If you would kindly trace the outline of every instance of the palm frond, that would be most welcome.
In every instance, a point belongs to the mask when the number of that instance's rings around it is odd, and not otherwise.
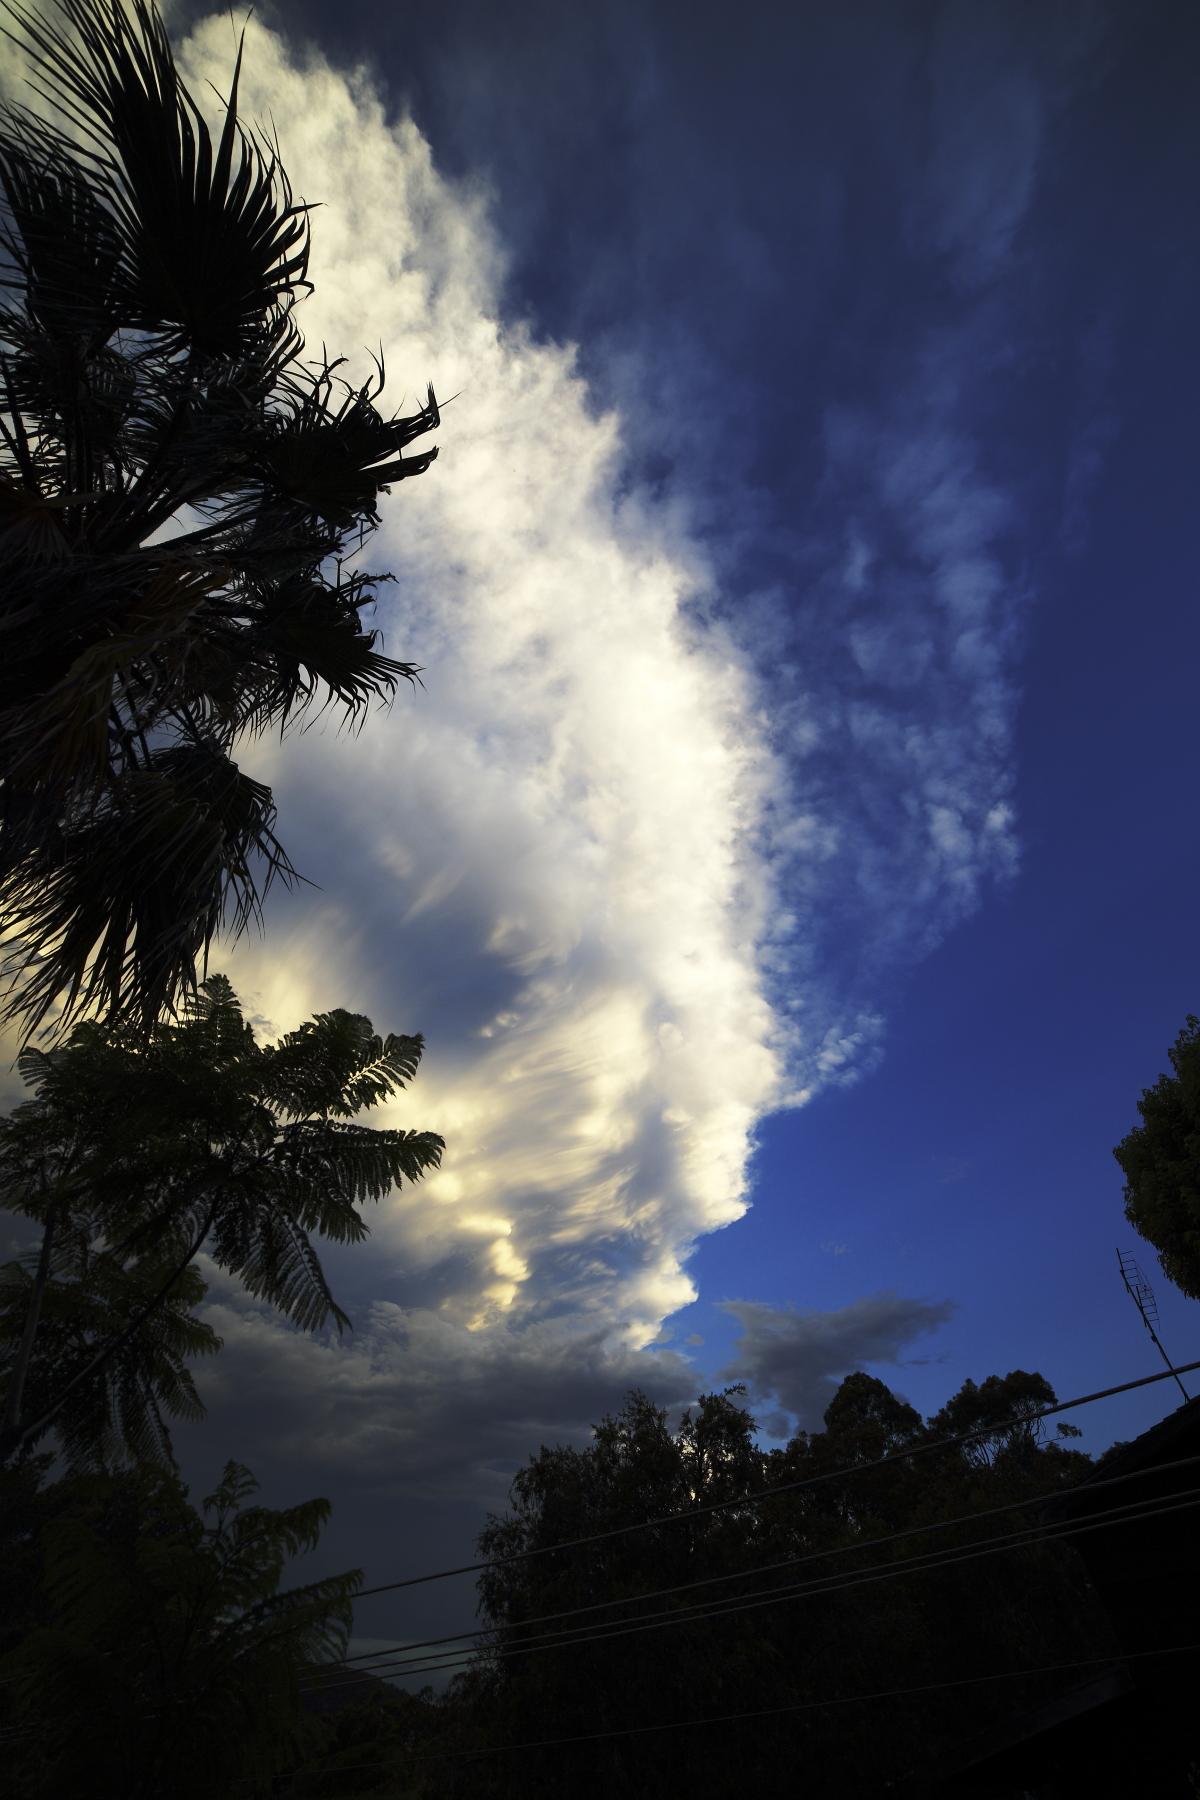
[[[373,516],[377,493],[394,482],[424,472],[438,456],[436,447],[415,457],[384,458],[438,426],[441,414],[431,385],[425,406],[411,416],[386,420],[375,407],[379,386],[368,384],[356,389],[343,382],[344,396],[339,406],[332,406],[335,363],[317,367],[309,384],[291,386],[291,405],[278,416],[273,430],[265,437],[258,452],[264,479],[288,500],[335,526],[361,515]]]
[[[34,89],[69,118],[83,138],[92,173],[121,231],[122,251],[114,284],[122,322],[199,355],[235,356],[286,326],[286,304],[307,285],[308,237],[306,206],[294,204],[285,175],[265,144],[242,129],[237,117],[240,50],[216,146],[201,111],[177,73],[167,34],[156,11],[142,0],[104,5],[97,0],[56,0],[65,30],[9,0],[18,40],[32,64]]]
[[[318,1256],[306,1232],[285,1208],[244,1207],[222,1213],[214,1229],[211,1250],[216,1262],[235,1267],[248,1292],[270,1303],[302,1330],[318,1330],[332,1318],[340,1332],[352,1322],[334,1300]]]
[[[5,1660],[3,1678],[14,1705],[18,1762],[32,1746],[21,1788],[59,1793],[170,1793],[178,1800],[211,1800],[212,1795],[268,1791],[275,1775],[298,1759],[304,1739],[298,1677],[305,1665],[345,1654],[352,1599],[363,1578],[357,1570],[289,1590],[279,1589],[286,1558],[313,1545],[330,1509],[322,1500],[278,1512],[248,1502],[256,1485],[246,1471],[231,1464],[202,1516],[188,1502],[186,1490],[170,1471],[146,1467],[72,1483],[69,1515],[51,1519],[43,1538],[45,1588],[55,1626],[31,1632]]]
[[[289,884],[298,878],[273,833],[274,810],[269,789],[241,773],[216,744],[185,744],[153,754],[148,766],[115,782],[104,808],[74,829],[65,828],[41,856],[31,856],[11,880],[0,922],[10,936],[35,942],[36,955],[18,953],[9,970],[16,983],[9,1002],[9,1016],[26,1016],[35,1026],[61,994],[66,1017],[83,1007],[102,1007],[112,1018],[151,1024],[180,988],[195,985],[197,968],[223,919],[239,934],[257,916],[262,894],[276,877]],[[257,857],[265,868],[265,879],[257,883],[252,862]]]
[[[376,650],[377,633],[363,630],[357,616],[348,616],[327,586],[307,583],[307,590],[287,606],[279,609],[255,635],[271,666],[271,679],[257,687],[246,723],[252,729],[285,724],[320,698],[322,706],[339,705],[349,721],[359,717],[372,700],[389,699],[401,680],[415,685],[421,672],[417,665],[388,658]]]
[[[142,731],[155,725],[152,678],[150,696],[137,693],[147,685],[147,665],[154,665],[168,684],[192,647],[186,626],[216,583],[208,569],[167,563],[147,583],[119,628],[94,641],[75,658],[64,677],[46,691],[1,714],[6,744],[6,776],[25,789],[49,789],[58,799],[98,797],[109,766],[111,747],[111,716],[117,692],[132,693]]]
[[[314,1239],[353,1244],[368,1235],[360,1208],[439,1166],[444,1140],[430,1131],[370,1128],[350,1118],[410,1079],[420,1061],[421,1037],[377,1034],[368,1018],[342,1010],[321,1014],[274,1045],[259,1046],[229,980],[214,973],[193,992],[174,1019],[161,1020],[147,1033],[118,1019],[77,1021],[65,1043],[24,1052],[20,1068],[34,1095],[0,1122],[0,1205],[42,1222],[54,1207],[53,1260],[25,1430],[35,1438],[54,1426],[78,1461],[111,1452],[168,1454],[167,1418],[194,1416],[200,1402],[186,1363],[218,1346],[208,1326],[194,1315],[205,1288],[192,1261],[203,1246],[219,1266],[305,1331],[351,1323],[332,1295]],[[0,1279],[0,1368],[20,1337],[32,1273],[16,1264]]]
[[[163,1414],[197,1421],[205,1411],[187,1364],[191,1359],[216,1353],[222,1341],[193,1311],[208,1290],[193,1266],[176,1280],[142,1329],[119,1345],[114,1355],[73,1391],[52,1422],[62,1453],[73,1468],[93,1467],[129,1456],[142,1461],[171,1461],[170,1438]],[[85,1232],[65,1230],[58,1235],[53,1277],[44,1293],[35,1356],[26,1381],[26,1412],[34,1418],[44,1411],[53,1394],[94,1360],[106,1343],[119,1341],[129,1322],[170,1271],[169,1246],[158,1245],[150,1256],[129,1264],[88,1242]],[[14,1262],[0,1273],[0,1372],[11,1364],[24,1324],[31,1276]]]
[[[436,1133],[372,1128],[327,1118],[309,1118],[287,1124],[281,1129],[272,1153],[272,1163],[283,1172],[295,1209],[307,1228],[339,1241],[352,1240],[356,1232],[343,1218],[342,1210],[383,1198],[394,1188],[419,1181],[429,1169],[438,1167],[446,1145]]]
[[[388,418],[379,407],[385,369],[357,387],[341,379],[336,359],[305,363],[290,308],[307,286],[308,208],[294,200],[272,143],[238,120],[239,53],[216,135],[179,76],[153,0],[0,0],[0,29],[24,51],[41,111],[0,106],[0,660],[0,928],[22,939],[8,970],[23,993],[14,1006],[27,1028],[66,1026],[89,1005],[147,1026],[190,989],[221,919],[238,932],[256,916],[270,878],[295,875],[275,837],[269,796],[198,774],[201,746],[227,757],[241,732],[289,727],[314,707],[336,706],[349,725],[420,674],[416,663],[390,658],[360,616],[380,579],[342,569],[378,522],[379,493],[427,469],[437,451],[404,453],[441,420],[434,389],[412,414]],[[188,528],[162,545],[156,539],[188,509]]]
[[[0,178],[11,223],[0,230],[0,245],[12,264],[12,272],[0,276],[0,286],[23,292],[30,317],[56,337],[68,334],[82,336],[93,350],[105,344],[117,326],[114,281],[121,253],[120,235],[113,214],[100,202],[85,169],[61,144],[23,142],[11,133],[0,139]]]

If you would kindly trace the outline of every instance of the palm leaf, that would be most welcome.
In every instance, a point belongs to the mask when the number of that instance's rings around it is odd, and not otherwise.
[[[3,715],[8,778],[27,788],[49,787],[61,795],[73,787],[77,795],[98,794],[109,765],[111,714],[117,691],[134,692],[141,730],[153,729],[156,711],[170,698],[171,676],[187,669],[191,637],[186,626],[214,586],[214,577],[206,569],[168,563],[147,583],[121,627],[87,646],[74,660],[64,677],[46,691]],[[163,674],[167,695],[159,693],[146,665]],[[147,696],[136,691],[148,686]]]
[[[27,1049],[20,1068],[34,1095],[0,1123],[0,1204],[40,1221],[54,1205],[57,1233],[44,1356],[15,1436],[38,1436],[54,1425],[84,1460],[103,1442],[145,1455],[166,1453],[166,1414],[188,1416],[199,1404],[185,1360],[216,1346],[207,1327],[191,1315],[204,1286],[191,1262],[203,1245],[219,1265],[304,1330],[351,1323],[332,1295],[313,1237],[356,1243],[368,1233],[359,1207],[440,1165],[444,1140],[429,1131],[372,1129],[349,1118],[411,1079],[420,1060],[421,1037],[377,1034],[368,1018],[342,1010],[319,1015],[273,1046],[259,1047],[228,979],[213,974],[189,999],[176,1018],[144,1032],[112,1020],[83,1020],[52,1050]],[[23,1288],[0,1299],[0,1355],[19,1338],[29,1279],[20,1269],[8,1278]]]
[[[340,704],[348,721],[357,718],[371,700],[389,699],[401,679],[415,685],[421,672],[416,665],[388,659],[375,649],[378,633],[364,630],[358,615],[362,588],[348,580],[332,586],[301,576],[264,598],[262,621],[252,623],[248,648],[262,673],[249,692],[243,721],[249,729],[286,725],[324,693],[323,705]]]
[[[248,1205],[224,1211],[216,1223],[210,1250],[218,1264],[235,1268],[249,1293],[272,1304],[302,1330],[318,1330],[332,1318],[340,1332],[352,1322],[334,1300],[318,1256],[306,1232],[285,1208]]]
[[[239,52],[220,138],[215,147],[201,111],[179,77],[161,18],[142,0],[104,5],[97,0],[56,0],[65,31],[9,0],[8,10],[20,28],[14,35],[32,61],[34,88],[65,113],[83,137],[96,185],[101,185],[124,242],[115,285],[124,324],[159,335],[202,355],[239,355],[286,329],[286,305],[305,284],[308,254],[307,208],[293,203],[285,176],[271,152],[237,123]]]
[[[312,1119],[293,1122],[281,1130],[272,1158],[285,1172],[294,1203],[307,1228],[338,1239],[347,1236],[332,1209],[382,1198],[395,1187],[417,1182],[431,1168],[439,1167],[445,1141],[436,1133],[364,1127],[339,1120]]]
[[[280,1511],[249,1503],[256,1485],[245,1470],[232,1463],[201,1516],[188,1502],[185,1488],[166,1471],[147,1468],[73,1483],[65,1495],[74,1516],[51,1518],[42,1541],[45,1590],[55,1628],[33,1631],[7,1656],[0,1679],[14,1699],[16,1754],[22,1790],[68,1794],[172,1794],[175,1800],[213,1800],[211,1796],[269,1791],[274,1776],[299,1758],[304,1740],[298,1676],[307,1664],[344,1655],[360,1570],[283,1591],[279,1585],[287,1558],[313,1548],[330,1507],[320,1500]]]
[[[291,386],[291,404],[262,442],[258,454],[264,479],[290,501],[335,526],[361,514],[374,515],[376,494],[396,481],[424,472],[438,456],[436,447],[417,456],[382,460],[440,425],[440,411],[432,386],[428,388],[426,405],[411,415],[386,420],[375,405],[384,377],[380,364],[375,383],[356,388],[342,382],[343,399],[335,408],[332,403],[336,363],[317,367],[309,384]]]
[[[239,931],[257,915],[270,878],[294,874],[275,837],[270,796],[216,770],[242,731],[293,724],[311,706],[337,705],[350,724],[420,670],[388,656],[359,615],[373,595],[373,578],[341,565],[378,521],[379,492],[428,468],[435,452],[403,453],[441,417],[433,390],[414,413],[388,419],[377,405],[385,374],[352,388],[328,359],[305,365],[288,310],[307,282],[307,209],[294,201],[272,144],[238,122],[239,53],[221,126],[214,138],[177,71],[152,0],[0,0],[8,36],[22,48],[47,115],[0,107],[0,286],[15,298],[0,310],[0,908],[0,929],[21,939],[9,961],[16,1010],[30,1028],[94,1005],[145,1027],[192,986],[220,921]],[[188,507],[190,528],[161,548],[149,540]]]
[[[12,223],[0,232],[0,244],[13,264],[13,272],[0,276],[0,286],[22,289],[31,318],[57,336],[67,333],[83,335],[93,349],[108,340],[117,324],[113,282],[122,251],[115,217],[100,203],[84,168],[61,147],[53,143],[35,146],[10,136],[0,140],[0,178]]]
[[[36,1418],[56,1391],[91,1362],[107,1341],[117,1345],[113,1356],[72,1392],[52,1423],[63,1455],[72,1468],[97,1466],[130,1453],[139,1460],[171,1461],[170,1440],[163,1414],[194,1420],[204,1417],[204,1408],[187,1365],[190,1359],[215,1353],[222,1344],[210,1327],[191,1313],[208,1291],[195,1268],[188,1269],[175,1282],[141,1331],[120,1343],[125,1327],[169,1272],[170,1257],[164,1246],[129,1267],[106,1250],[97,1251],[80,1230],[67,1230],[56,1238],[55,1274],[45,1290],[35,1356],[26,1381],[26,1411]],[[0,1370],[10,1364],[23,1328],[31,1276],[19,1263],[0,1269]]]
[[[263,893],[275,877],[291,884],[297,877],[272,832],[274,811],[269,790],[241,773],[216,745],[198,743],[154,753],[148,769],[120,779],[104,809],[75,829],[64,829],[44,855],[31,857],[10,883],[0,924],[19,943],[10,965],[10,1016],[26,1016],[36,1025],[61,994],[67,1016],[82,1007],[102,1006],[111,1017],[150,1024],[180,988],[195,984],[199,964],[223,920],[239,933],[256,917]],[[38,946],[35,958],[18,947],[26,935]],[[252,860],[265,864],[265,880],[257,884]]]

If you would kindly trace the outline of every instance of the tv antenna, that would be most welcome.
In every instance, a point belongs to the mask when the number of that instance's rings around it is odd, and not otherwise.
[[[1136,1305],[1142,1320],[1168,1368],[1173,1375],[1186,1402],[1190,1399],[1182,1382],[1160,1341],[1154,1328],[1159,1321],[1157,1305],[1152,1288],[1131,1253],[1121,1251],[1118,1247],[1117,1254],[1124,1285]]]

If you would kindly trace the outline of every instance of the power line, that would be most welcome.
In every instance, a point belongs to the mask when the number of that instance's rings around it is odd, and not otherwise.
[[[958,1436],[899,1449],[882,1458],[777,1486],[647,1521],[641,1521],[558,1544],[539,1547],[361,1590],[355,1599],[414,1586],[601,1542],[642,1530],[657,1529],[732,1508],[754,1505],[776,1496],[896,1464],[901,1461],[983,1439],[998,1437],[1078,1406],[1178,1376],[1200,1368],[1198,1360],[1014,1418],[1009,1424],[983,1426]]]
[[[559,1747],[668,1730],[688,1729],[801,1712],[826,1710],[835,1706],[859,1704],[949,1690],[995,1681],[1023,1678],[1096,1667],[1118,1668],[1130,1661],[1165,1656],[1200,1652],[1200,1643],[1057,1664],[891,1690],[864,1695],[836,1696],[830,1699],[702,1718],[657,1723],[567,1737],[387,1759],[329,1769],[308,1768],[290,1771],[275,1779],[291,1779],[300,1776],[352,1774],[367,1769],[405,1766],[410,1763],[455,1759],[478,1759],[490,1755]]]
[[[403,1646],[404,1655],[487,1636],[501,1629],[523,1629],[620,1606],[630,1606],[688,1591],[807,1565],[834,1557],[859,1553],[922,1535],[968,1525],[1040,1504],[1073,1491],[1061,1489],[1008,1503],[1004,1505],[837,1546],[750,1569],[738,1570],[639,1594],[623,1596],[520,1621],[506,1626],[484,1627],[431,1640],[419,1641]],[[376,1667],[389,1666],[402,1654],[399,1649],[391,1651],[369,1651],[327,1666],[344,1667],[351,1663],[371,1663]],[[1148,1470],[1139,1470],[1087,1484],[1089,1494],[1146,1478]],[[1155,1475],[1195,1466],[1200,1462],[1200,1455],[1154,1466]],[[457,1657],[470,1653],[466,1650],[443,1653]]]
[[[1040,1537],[1044,1527],[1033,1527],[951,1553],[933,1552],[891,1563],[880,1569],[857,1571],[849,1575],[784,1586],[751,1597],[735,1596],[715,1605],[659,1614],[627,1625],[619,1621],[590,1632],[543,1634],[539,1639],[496,1649],[502,1661],[550,1648],[566,1649],[648,1631],[701,1623],[797,1599],[827,1595],[912,1574],[933,1572],[1024,1545],[1031,1539],[1051,1542],[1121,1523],[1129,1524],[1200,1506],[1200,1488],[1181,1496],[1165,1496],[1176,1504],[1158,1503],[1148,1506],[1135,1502],[1092,1517],[1088,1522]],[[386,1663],[356,1674],[381,1672],[392,1677],[443,1672],[472,1652],[467,1650],[441,1652],[440,1661]],[[354,1674],[345,1681],[323,1684],[323,1692],[354,1684]]]
[[[360,1764],[332,1770],[293,1770],[275,1779],[289,1779],[299,1775],[351,1773],[362,1769],[395,1766],[412,1761],[443,1760],[448,1757],[489,1755],[512,1750],[535,1749],[654,1731],[806,1711],[972,1685],[986,1681],[1038,1675],[1103,1664],[1112,1665],[1151,1656],[1200,1652],[1200,1644],[1133,1653],[1117,1652],[1102,1658],[932,1684],[914,1688],[886,1691],[864,1696],[848,1696],[714,1718],[628,1728],[584,1736],[470,1750]],[[811,1593],[831,1593],[912,1572],[940,1569],[1008,1548],[1044,1528],[1037,1527],[974,1547],[953,1556],[925,1556],[902,1561],[880,1570],[860,1571],[848,1579],[808,1584],[714,1609],[691,1609],[689,1614],[670,1618],[667,1623],[697,1623],[710,1616],[722,1617]],[[1156,1517],[1200,1505],[1200,1488],[1182,1496],[1166,1496],[1177,1504],[1145,1506],[1135,1503],[1095,1516],[1085,1524],[1054,1532],[1051,1541],[1097,1529],[1114,1522],[1133,1523],[1145,1517]],[[634,1634],[644,1629],[662,1629],[660,1624],[652,1622],[574,1638],[575,1644]],[[346,1683],[327,1683],[319,1691],[331,1691]],[[535,1646],[517,1646],[512,1654],[520,1654]],[[1120,1514],[1129,1515],[1119,1522],[1114,1516]],[[159,1712],[144,1717],[160,1717]],[[31,1735],[46,1735],[35,1730]]]
[[[1117,1663],[1139,1657],[1200,1651],[1200,1644],[1126,1655],[1119,1652],[1085,1662],[1056,1665],[999,1675],[972,1678],[864,1696],[849,1696],[743,1714],[732,1714],[714,1720],[681,1721],[674,1725],[637,1727],[580,1737],[520,1745],[491,1747],[477,1751],[439,1753],[438,1757],[406,1758],[351,1766],[344,1770],[294,1770],[276,1779],[288,1779],[296,1775],[348,1773],[358,1769],[397,1766],[402,1762],[440,1760],[447,1756],[483,1755],[512,1750],[547,1747],[645,1731],[680,1728],[690,1724],[723,1723],[733,1719],[767,1716],[776,1713],[803,1711],[968,1685],[981,1681],[1051,1673],[1058,1670]],[[1037,1527],[974,1547],[952,1556],[934,1555],[908,1559],[880,1570],[860,1571],[845,1579],[807,1584],[743,1601],[734,1601],[717,1609],[690,1609],[688,1614],[671,1616],[664,1623],[698,1623],[709,1617],[723,1617],[773,1604],[788,1598],[836,1592],[909,1573],[940,1569],[1016,1546],[1018,1541],[1034,1535],[1043,1528]],[[1146,1506],[1134,1503],[1094,1517],[1084,1524],[1054,1533],[1052,1539],[1078,1535],[1114,1522],[1133,1523],[1145,1517],[1156,1517],[1200,1505],[1200,1488],[1183,1497],[1167,1496],[1178,1504]],[[662,1623],[651,1621],[609,1631],[577,1636],[571,1643],[605,1642],[608,1638],[636,1634],[643,1630],[664,1628]],[[524,1654],[546,1645],[516,1646],[509,1654]],[[317,1691],[330,1692],[348,1683],[326,1683]],[[45,1736],[44,1732],[32,1727],[21,1735]],[[143,1715],[143,1719],[164,1716],[157,1712]],[[1115,1520],[1115,1514],[1129,1515],[1124,1520]],[[426,1672],[421,1667],[407,1673]]]
[[[860,1571],[846,1577],[770,1590],[765,1596],[733,1598],[723,1605],[655,1616],[626,1626],[614,1621],[610,1628],[575,1635],[551,1634],[531,1642],[498,1649],[496,1653],[502,1661],[548,1649],[566,1649],[648,1631],[697,1624],[798,1599],[823,1596],[910,1575],[937,1571],[1025,1545],[1037,1532],[1031,1531],[993,1540],[955,1554],[935,1553],[871,1571]],[[383,1671],[383,1678],[452,1671],[456,1660],[471,1654],[466,1650],[455,1653],[445,1651],[438,1661],[390,1666]],[[1105,1523],[1135,1523],[1143,1518],[1191,1508],[1200,1503],[1198,1496],[1174,1507],[1161,1506],[1117,1520],[1112,1516],[1056,1535],[1065,1537],[1103,1528]],[[325,1684],[325,1692],[353,1684],[352,1680]]]
[[[831,1594],[908,1575],[939,1570],[1017,1547],[1038,1536],[1042,1528],[1034,1527],[952,1553],[932,1552],[872,1570],[861,1570],[842,1577],[829,1577],[813,1582],[787,1585],[750,1598],[738,1596],[712,1606],[688,1608],[685,1612],[659,1614],[627,1626],[615,1621],[611,1627],[590,1633],[552,1634],[557,1639],[568,1639],[555,1645],[547,1638],[531,1648],[562,1648],[665,1628],[677,1623],[696,1624],[778,1604],[790,1599]],[[1192,1490],[1189,1498],[1173,1506],[1160,1505],[1134,1512],[1130,1507],[1117,1508],[1088,1523],[1054,1534],[1056,1538],[1073,1536],[1114,1523],[1135,1523],[1141,1519],[1192,1508],[1200,1503],[1200,1489]],[[524,1647],[518,1644],[511,1653],[519,1654]]]

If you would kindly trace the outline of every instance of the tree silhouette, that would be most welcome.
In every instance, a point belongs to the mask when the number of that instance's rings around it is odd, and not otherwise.
[[[1163,1271],[1184,1293],[1200,1299],[1200,1020],[1190,1015],[1169,1053],[1173,1075],[1162,1074],[1154,1086],[1145,1090],[1137,1106],[1143,1121],[1116,1146],[1114,1154],[1126,1178],[1125,1215],[1141,1236],[1156,1248]]]
[[[9,1009],[27,1024],[94,1008],[145,1028],[190,985],[221,921],[244,929],[272,880],[296,875],[275,834],[272,794],[230,759],[239,736],[287,726],[316,702],[352,721],[418,670],[384,656],[360,617],[381,579],[346,564],[378,522],[377,495],[429,466],[436,452],[401,453],[439,422],[435,396],[410,416],[388,418],[377,408],[384,370],[365,386],[345,385],[328,357],[306,362],[292,310],[308,287],[308,206],[295,200],[272,143],[237,119],[239,52],[217,141],[177,71],[158,11],[145,0],[58,0],[50,17],[4,0],[2,28],[26,57],[35,110],[9,105],[0,119],[0,530],[4,657],[0,665],[0,932],[8,947]]]
[[[173,1461],[166,1417],[199,1420],[205,1412],[187,1363],[221,1349],[221,1339],[194,1313],[208,1289],[194,1265],[170,1281],[159,1305],[146,1309],[175,1271],[165,1263],[173,1253],[130,1260],[89,1239],[86,1219],[67,1217],[49,1239],[52,1274],[41,1286],[19,1393],[12,1392],[14,1426],[19,1422],[18,1406],[28,1420],[52,1412],[58,1451],[73,1470],[103,1467],[126,1458],[167,1463]],[[12,1381],[29,1324],[42,1258],[30,1269],[14,1261],[0,1269],[0,1364]],[[98,1350],[111,1343],[113,1352],[102,1364],[94,1365]],[[71,1387],[72,1376],[91,1367],[91,1376]],[[69,1388],[61,1407],[53,1407],[57,1395]]]
[[[931,1421],[864,1372],[846,1377],[825,1412],[823,1431],[801,1432],[783,1449],[763,1451],[736,1390],[702,1396],[673,1431],[664,1412],[638,1392],[595,1427],[586,1448],[543,1447],[512,1480],[509,1509],[481,1534],[480,1620],[491,1632],[440,1708],[444,1747],[463,1760],[404,1766],[402,1745],[387,1748],[401,1791],[467,1796],[652,1794],[665,1800],[707,1800],[764,1784],[823,1794],[878,1797],[959,1739],[1073,1684],[1072,1673],[940,1689],[963,1676],[1006,1676],[1108,1652],[1113,1642],[1083,1572],[1066,1546],[1034,1540],[995,1556],[921,1569],[919,1551],[969,1552],[997,1529],[989,1508],[1029,1502],[1018,1523],[1037,1525],[1036,1503],[1086,1472],[1090,1459],[1035,1432],[1030,1404],[1054,1402],[1043,1376],[1020,1371],[965,1385]],[[554,1747],[471,1762],[473,1746],[558,1740]],[[986,1457],[963,1445],[936,1451],[947,1429],[989,1431]],[[372,1731],[388,1743],[390,1722],[358,1721],[358,1760],[369,1764]],[[660,1731],[665,1722],[699,1720],[697,1731]],[[883,1695],[862,1708],[837,1703],[858,1695]],[[893,1534],[931,1527],[934,1536],[896,1539]],[[816,1481],[764,1499],[763,1489]],[[650,1528],[577,1543],[654,1520]],[[345,1733],[336,1753],[353,1762]],[[792,1558],[822,1558],[793,1571]],[[687,1516],[713,1502],[723,1510]]]
[[[40,1800],[147,1800],[166,1793],[187,1800],[221,1800],[265,1791],[272,1775],[301,1750],[307,1735],[300,1694],[303,1665],[344,1655],[358,1570],[280,1592],[284,1559],[313,1548],[330,1509],[320,1498],[281,1511],[250,1504],[256,1485],[248,1471],[231,1462],[198,1513],[173,1473],[152,1467],[59,1483],[35,1499],[19,1541],[6,1544],[28,1589],[11,1648],[0,1660],[7,1792]]]
[[[60,1418],[83,1459],[115,1429],[137,1454],[161,1438],[160,1402],[178,1413],[199,1404],[180,1370],[182,1357],[217,1346],[194,1339],[170,1317],[191,1305],[191,1265],[203,1246],[218,1265],[305,1330],[350,1323],[329,1289],[312,1236],[353,1243],[368,1235],[359,1206],[439,1164],[444,1140],[429,1131],[370,1128],[353,1120],[404,1087],[417,1071],[422,1037],[377,1036],[368,1018],[339,1010],[318,1015],[272,1045],[259,1045],[227,978],[214,974],[174,1022],[155,1025],[148,1037],[111,1023],[79,1022],[67,1043],[48,1052],[26,1049],[20,1067],[37,1094],[0,1123],[0,1204],[41,1224],[42,1240],[31,1270],[9,1270],[8,1336],[0,1351],[9,1373],[0,1455],[39,1440]]]

